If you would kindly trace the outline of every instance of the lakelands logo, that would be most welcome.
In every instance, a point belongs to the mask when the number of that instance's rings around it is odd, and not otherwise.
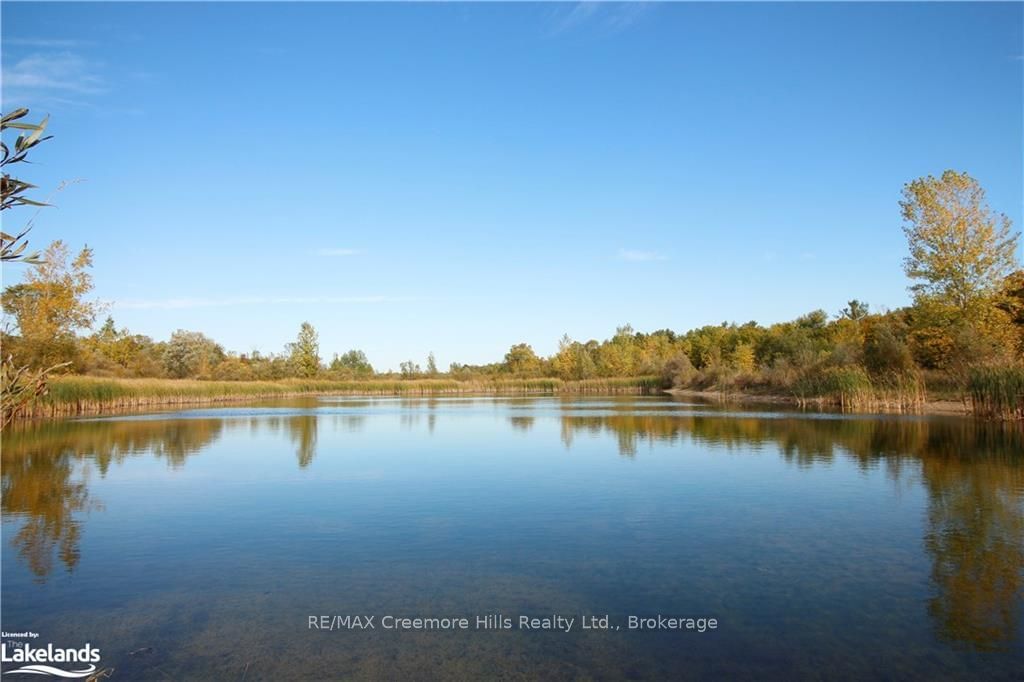
[[[23,645],[9,647],[5,641],[0,647],[0,661],[3,665],[3,675],[43,675],[64,678],[84,678],[97,673],[97,664],[100,660],[100,650],[87,643],[82,648],[56,648],[51,644],[41,647],[35,647],[27,642]],[[9,664],[15,664],[21,667],[7,669]]]

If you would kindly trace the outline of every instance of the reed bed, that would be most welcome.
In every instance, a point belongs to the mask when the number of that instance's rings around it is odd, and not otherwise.
[[[908,413],[920,411],[928,399],[923,381],[915,374],[896,374],[885,378],[872,377],[861,367],[833,367],[797,382],[794,389],[798,405],[802,407],[838,406],[842,411],[855,411],[859,412],[878,410],[887,412]]]
[[[975,416],[986,419],[1024,421],[1024,367],[986,367],[972,371],[969,380],[969,387]]]
[[[55,417],[102,413],[163,406],[195,405],[243,401],[255,399],[326,395],[359,395],[404,396],[486,393],[505,394],[604,393],[640,394],[658,391],[663,387],[658,377],[615,378],[566,381],[555,378],[511,378],[468,380],[436,379],[401,380],[395,379],[346,380],[289,379],[277,381],[216,381],[173,379],[117,379],[82,376],[65,376],[50,380],[48,393],[18,416],[28,418]]]

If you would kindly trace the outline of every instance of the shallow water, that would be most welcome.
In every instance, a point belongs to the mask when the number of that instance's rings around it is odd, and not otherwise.
[[[57,647],[98,647],[115,680],[408,678],[683,679],[719,678],[854,679],[1020,679],[1024,658],[1024,444],[1021,431],[954,418],[845,416],[727,409],[665,397],[422,399],[331,398],[45,423],[3,435],[2,624],[4,632],[34,631]],[[408,631],[382,630],[381,616],[468,617],[469,630]],[[628,617],[658,615],[716,619],[715,630],[628,630]],[[374,615],[376,629],[329,631],[309,628],[309,617]],[[518,629],[520,615],[574,617],[570,631]],[[474,619],[492,614],[513,618],[512,629],[476,629]],[[581,630],[580,617],[606,615],[610,629]]]

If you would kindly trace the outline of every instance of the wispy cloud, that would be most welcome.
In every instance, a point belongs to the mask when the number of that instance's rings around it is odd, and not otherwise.
[[[360,255],[366,252],[362,249],[344,248],[321,248],[316,251],[316,254],[320,256],[331,257],[343,257]]]
[[[100,73],[99,64],[69,51],[30,55],[3,66],[3,97],[9,101],[31,99],[36,102],[48,100],[75,104],[79,98],[105,93],[108,87]]]
[[[565,31],[588,21],[596,14],[599,8],[599,3],[595,2],[579,2],[571,5],[568,9],[560,8],[555,17],[554,28],[555,32]]]
[[[423,297],[404,297],[373,295],[369,296],[342,296],[338,297],[322,296],[303,297],[261,296],[228,297],[222,298],[179,298],[152,300],[133,300],[115,301],[111,307],[122,309],[147,310],[163,310],[260,305],[332,304],[374,304],[422,301]]]
[[[618,252],[619,259],[631,262],[643,262],[662,261],[669,260],[667,256],[660,253],[649,251],[623,249]]]
[[[66,49],[89,46],[94,44],[93,41],[74,39],[31,38],[9,37],[4,39],[4,43],[9,46],[19,46],[50,49]]]
[[[607,13],[604,23],[612,32],[617,31],[624,30],[628,28],[645,16],[652,6],[650,3],[641,1],[632,1],[634,2],[618,3],[614,4],[615,10]]]
[[[619,32],[628,28],[639,20],[653,7],[653,3],[640,1],[624,2],[584,1],[572,4],[571,6],[560,6],[549,15],[549,35],[557,35],[587,25],[609,33]]]

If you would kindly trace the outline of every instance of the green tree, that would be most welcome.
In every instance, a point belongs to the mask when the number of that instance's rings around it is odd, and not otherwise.
[[[183,330],[177,330],[172,335],[164,350],[163,360],[166,373],[173,378],[198,377],[209,376],[216,366],[225,359],[225,354],[221,346],[201,333]]]
[[[854,321],[861,321],[869,315],[869,305],[856,299],[849,300],[847,307],[840,312],[840,317]]]
[[[230,354],[220,362],[215,365],[211,373],[211,378],[218,380],[231,381],[250,381],[255,379],[256,375],[252,366],[240,357]]]
[[[303,322],[295,342],[289,345],[289,360],[296,374],[302,377],[313,377],[319,372],[321,360],[319,354],[318,334],[313,326],[308,322]]]
[[[366,355],[363,351],[353,349],[341,355],[335,355],[330,364],[329,369],[336,372],[342,372],[362,377],[372,375],[374,370]]]
[[[142,357],[152,346],[152,340],[145,336],[133,335],[125,328],[118,330],[112,317],[108,316],[101,328],[85,339],[84,347],[93,354],[91,361],[102,368],[106,369],[112,366],[123,373],[134,373],[146,369],[147,360]]]
[[[910,351],[906,343],[901,339],[893,325],[887,322],[880,322],[872,326],[867,334],[864,346],[864,362],[868,370],[876,376],[889,377],[908,374],[914,372],[916,368]]]
[[[435,357],[432,351],[428,354],[427,363],[427,374],[430,376],[435,376],[438,374],[438,370]]]
[[[525,343],[519,343],[511,347],[504,357],[504,370],[511,374],[524,377],[530,376],[534,376],[541,370],[541,361],[534,351],[531,346]]]

